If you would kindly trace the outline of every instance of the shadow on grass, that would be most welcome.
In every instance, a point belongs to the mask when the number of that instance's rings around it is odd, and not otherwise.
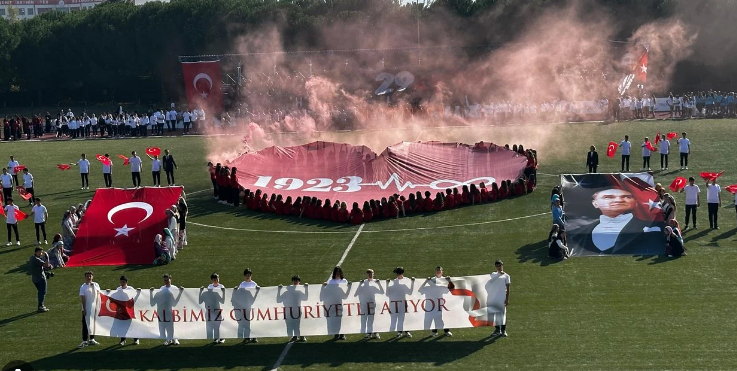
[[[37,311],[33,311],[33,312],[24,313],[24,314],[17,315],[13,317],[2,319],[0,321],[0,327],[2,327],[10,323],[26,318],[27,318],[35,315],[39,313]]]
[[[17,247],[19,248],[14,248],[4,249],[0,251],[0,255],[11,253],[24,249],[26,247]]]
[[[18,266],[7,271],[5,274],[9,274],[24,273],[27,275],[30,275],[30,272],[28,270],[28,263],[24,261],[24,262],[18,265]]]
[[[525,245],[517,249],[516,252],[518,260],[521,263],[531,262],[536,263],[540,263],[541,266],[545,266],[557,263],[562,260],[552,259],[548,256],[549,248],[547,240],[543,240],[538,242]]]
[[[719,235],[712,237],[712,242],[717,242],[721,240],[727,239],[737,234],[737,228],[735,228],[727,231]]]
[[[206,368],[228,369],[251,366],[262,366],[264,370],[270,370],[285,347],[284,343],[272,344],[248,345],[239,344],[220,346],[187,347],[184,341],[182,346],[170,347],[157,346],[149,349],[135,348],[131,346],[121,347],[111,347],[93,351],[86,350],[79,352],[75,350],[38,360],[31,363],[35,370],[90,370],[105,369],[116,370],[123,369],[172,370]],[[312,367],[316,365],[325,365],[329,367],[338,367],[344,364],[364,364],[366,368],[375,368],[376,364],[409,363],[431,364],[439,366],[464,358],[494,343],[497,339],[485,338],[478,341],[457,341],[401,342],[386,341],[374,342],[343,342],[299,343],[292,346],[287,356],[282,362],[282,366]]]
[[[683,239],[684,239],[684,243],[703,237],[711,231],[711,229],[704,229],[697,233],[693,234],[686,234]]]

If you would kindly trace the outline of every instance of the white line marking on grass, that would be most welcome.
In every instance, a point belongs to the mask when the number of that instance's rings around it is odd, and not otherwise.
[[[409,231],[429,230],[440,229],[457,228],[470,226],[490,224],[506,222],[519,220],[541,216],[550,214],[550,212],[545,212],[536,214],[518,217],[480,222],[444,226],[411,228],[401,229],[392,229],[370,230],[362,231],[363,225],[359,228],[362,233],[377,233],[386,232]],[[341,234],[354,233],[351,231],[293,231],[277,230],[263,230],[239,228],[223,227],[210,225],[188,221],[188,224],[196,225],[201,227],[235,231],[272,233],[295,234]]]
[[[355,243],[357,239],[363,230],[365,224],[361,224],[354,236],[346,248],[343,254],[340,259],[336,265],[338,266],[342,265]],[[288,342],[276,362],[272,367],[271,371],[277,371],[281,365],[293,344],[292,342]],[[333,277],[328,276],[327,280]]]
[[[417,136],[415,140],[415,142],[419,141],[421,136],[422,135],[424,130],[422,129],[421,129]]]
[[[540,175],[554,177],[560,177],[560,175],[552,174],[550,174],[538,172],[535,174]]]

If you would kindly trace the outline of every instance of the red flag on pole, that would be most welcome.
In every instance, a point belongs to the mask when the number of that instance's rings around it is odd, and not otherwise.
[[[658,132],[655,137],[655,145],[657,145],[660,141],[661,134],[662,133]]]
[[[607,156],[611,158],[614,158],[615,155],[618,147],[618,145],[616,142],[610,141],[608,146],[607,149]]]
[[[723,171],[719,173],[713,172],[702,172],[700,173],[700,177],[706,181],[714,181],[723,174],[724,171]]]
[[[674,181],[670,184],[669,188],[674,192],[678,192],[685,187],[687,180],[683,177],[679,176],[674,179]]]
[[[648,58],[648,53],[649,52],[645,51],[638,60],[638,62],[634,69],[635,79],[642,82],[646,82],[647,78]]]
[[[222,111],[223,100],[222,91],[221,69],[219,61],[204,61],[200,62],[182,62],[183,75],[187,96],[189,108],[200,107],[210,108],[209,109],[218,114]]]
[[[647,143],[646,141],[646,146],[648,149],[648,150],[652,151],[656,151],[656,150],[655,146],[654,148],[651,142],[649,140]]]
[[[667,138],[667,139],[671,140],[679,135],[675,132],[670,132],[666,134]]]
[[[726,188],[724,189],[733,194],[737,193],[737,184],[733,184],[735,185],[731,185],[724,187]]]

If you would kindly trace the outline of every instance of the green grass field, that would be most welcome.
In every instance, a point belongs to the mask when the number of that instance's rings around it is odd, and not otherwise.
[[[386,145],[403,140],[489,141],[537,147],[541,165],[538,192],[521,198],[434,214],[367,224],[343,264],[349,280],[359,280],[367,267],[375,269],[379,278],[388,278],[393,267],[404,265],[408,276],[427,277],[439,263],[450,276],[490,273],[495,259],[502,259],[512,279],[507,338],[489,341],[490,328],[458,329],[452,338],[428,338],[419,331],[413,339],[361,341],[362,335],[349,335],[346,342],[334,343],[327,337],[311,337],[308,342],[293,345],[279,367],[284,370],[446,369],[577,370],[704,370],[737,369],[735,349],[737,287],[733,272],[737,260],[735,211],[732,195],[724,192],[719,231],[706,230],[706,208],[699,209],[700,229],[684,233],[689,257],[673,260],[656,257],[623,256],[599,258],[578,258],[558,263],[548,260],[545,240],[550,223],[550,215],[508,220],[548,212],[550,188],[559,182],[558,174],[585,172],[585,154],[592,143],[599,148],[602,172],[619,171],[619,160],[605,157],[605,144],[629,134],[636,148],[645,136],[653,137],[656,132],[687,131],[694,145],[689,171],[656,172],[656,180],[667,186],[677,174],[697,177],[700,171],[726,171],[719,182],[723,187],[737,182],[733,138],[737,132],[736,120],[702,120],[698,121],[433,129],[367,133],[333,133],[320,138],[370,144],[377,153]],[[77,350],[81,335],[78,290],[85,268],[60,269],[49,282],[48,313],[35,314],[36,294],[25,265],[33,250],[33,225],[27,221],[20,224],[22,247],[0,247],[0,365],[16,359],[31,362],[36,370],[151,370],[229,369],[270,370],[284,350],[287,338],[262,339],[261,343],[244,345],[232,340],[216,347],[205,341],[182,341],[181,347],[162,347],[160,340],[143,340],[141,345],[118,347],[116,339],[100,337],[101,346]],[[306,283],[322,282],[340,258],[358,227],[277,218],[217,204],[208,191],[190,194],[189,245],[173,264],[163,267],[95,267],[95,278],[102,288],[117,288],[119,275],[127,274],[133,287],[159,286],[162,273],[171,273],[175,284],[193,288],[208,283],[210,273],[217,270],[226,286],[240,282],[243,268],[252,267],[255,280],[262,286],[287,284],[291,275],[298,272]],[[0,143],[0,160],[13,154],[35,174],[37,193],[50,210],[49,232],[57,231],[63,209],[92,197],[93,191],[80,191],[77,169],[61,172],[54,165],[77,160],[80,152],[122,154],[152,146],[169,148],[179,163],[178,180],[189,193],[210,188],[205,166],[208,151],[203,137],[19,143]],[[113,179],[116,186],[129,186],[129,175],[119,168]],[[98,165],[90,176],[93,188],[104,184]],[[275,231],[343,232],[326,234],[269,233]],[[633,150],[632,169],[639,168],[639,151]],[[683,194],[678,195],[679,218],[683,216]],[[219,230],[207,225],[260,231]],[[291,142],[316,140],[291,136]],[[678,167],[672,155],[671,169]]]

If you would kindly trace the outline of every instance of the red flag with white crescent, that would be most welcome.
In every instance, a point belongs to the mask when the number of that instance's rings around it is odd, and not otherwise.
[[[700,173],[700,177],[706,181],[716,181],[716,179],[722,175],[724,171],[718,173],[714,172],[702,172]]]
[[[686,183],[686,178],[679,176],[674,179],[674,181],[670,184],[669,188],[674,192],[678,192],[685,187]]]
[[[737,193],[737,184],[733,184],[735,185],[730,185],[723,188],[732,194],[733,194]]]
[[[101,304],[100,305],[99,316],[103,316],[112,317],[121,320],[129,320],[135,318],[134,299],[125,300],[118,300],[106,295],[100,293]]]
[[[615,155],[618,147],[618,145],[616,142],[610,141],[608,146],[607,149],[607,156],[611,158],[614,158]]]
[[[161,151],[162,150],[158,147],[150,147],[146,148],[146,154],[150,155],[151,156],[155,156],[160,155]]]
[[[661,140],[661,134],[662,133],[658,132],[655,137],[655,145],[657,145]]]
[[[679,135],[675,132],[670,132],[666,134],[667,138],[667,139],[671,140]]]
[[[648,56],[648,51],[645,51],[640,57],[637,64],[634,68],[635,79],[641,82],[647,82]]]
[[[182,62],[183,76],[187,95],[188,103],[190,110],[198,106],[219,114],[222,110],[223,102],[221,72],[220,61],[202,61],[200,62]]]
[[[656,151],[656,149],[649,140],[648,142],[647,140],[646,145],[647,149],[651,151]]]

